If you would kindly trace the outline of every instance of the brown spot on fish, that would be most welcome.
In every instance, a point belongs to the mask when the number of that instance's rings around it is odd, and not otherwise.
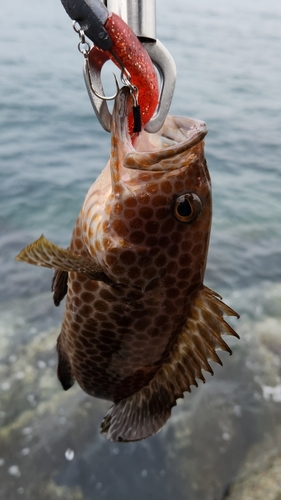
[[[92,307],[88,305],[82,303],[82,299],[81,301],[82,305],[79,307],[80,313],[83,318],[87,317],[91,314],[92,310]]]
[[[168,256],[174,258],[172,257],[176,258],[179,252],[179,248],[177,244],[171,244],[173,245],[169,245],[168,249],[167,247],[167,252]]]
[[[172,219],[166,219],[161,226],[161,232],[165,234],[166,233],[171,233],[173,231],[174,227],[174,225]]]
[[[182,241],[183,237],[182,231],[177,231],[179,232],[172,232],[171,237],[171,241],[173,241],[173,242],[178,244]]]
[[[83,247],[84,246],[82,240],[79,238],[75,238],[75,245],[77,249],[77,250],[81,250]]]
[[[92,303],[93,299],[93,294],[87,291],[83,291],[80,296],[81,299],[83,303],[89,304]]]
[[[123,237],[121,236],[126,236],[128,231],[126,225],[122,219],[115,219],[112,224],[112,227],[118,236]]]
[[[152,198],[152,204],[154,207],[165,206],[167,210],[167,198],[163,196],[159,195],[156,196]]]
[[[166,207],[161,207],[163,208],[158,208],[155,212],[155,217],[158,219],[163,219],[167,217],[170,213],[170,209]]]
[[[164,268],[166,264],[167,260],[167,258],[165,254],[161,254],[156,257],[154,263],[155,261],[155,266],[158,268]]]
[[[145,233],[148,234],[154,234],[158,232],[159,228],[159,223],[155,221],[147,221],[145,224]]]
[[[158,271],[156,270],[154,266],[152,266],[145,269],[144,268],[143,274],[143,278],[144,276],[145,280],[152,281],[154,277],[158,275]]]
[[[171,182],[167,181],[163,181],[162,183],[161,181],[161,191],[166,194],[170,194],[172,191],[173,190]]]
[[[133,251],[127,250],[128,251],[124,251],[120,256],[120,261],[125,264],[130,265],[132,265],[136,260],[136,256]]]
[[[177,181],[175,183],[175,188],[176,192],[180,193],[184,190],[184,186],[183,182]]]
[[[132,209],[124,209],[124,218],[126,219],[130,219],[134,217],[135,215],[135,211]]]
[[[129,225],[130,229],[138,229],[142,227],[143,225],[143,220],[139,217],[135,217],[134,219],[129,222]]]
[[[132,243],[133,244],[141,244],[145,239],[145,234],[143,232],[139,231],[135,231],[130,234],[130,240]]]
[[[139,216],[144,219],[151,219],[153,216],[153,209],[149,207],[141,207],[139,211]]]
[[[150,235],[145,239],[145,243],[147,247],[153,247],[158,245],[158,237],[154,235]]]
[[[180,268],[177,273],[177,278],[180,280],[186,280],[190,279],[190,277],[192,273],[192,271],[190,267],[186,267],[184,268]]]
[[[132,208],[137,206],[137,200],[133,197],[128,197],[130,198],[125,198],[124,201],[124,205],[127,207]]]
[[[81,292],[82,288],[81,282],[77,280],[75,280],[71,283],[71,287],[74,293],[77,295]]]
[[[128,277],[133,280],[135,280],[139,277],[141,273],[141,269],[139,267],[135,266],[133,267],[131,267],[128,271]]]
[[[142,204],[148,204],[150,201],[150,196],[145,192],[143,193],[141,193],[138,198],[138,202]]]

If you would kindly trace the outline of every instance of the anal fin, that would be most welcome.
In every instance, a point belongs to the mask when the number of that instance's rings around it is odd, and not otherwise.
[[[225,334],[239,337],[233,329],[224,321],[223,316],[240,316],[221,301],[219,296],[215,292],[203,286],[196,296],[188,318],[172,349],[168,358],[159,369],[151,381],[147,385],[131,396],[115,403],[109,410],[101,424],[101,432],[111,441],[134,441],[143,439],[159,431],[166,422],[170,416],[172,407],[176,405],[176,399],[184,397],[184,391],[191,392],[191,385],[198,386],[196,378],[205,381],[202,369],[214,374],[208,360],[210,359],[222,364],[215,350],[220,349],[227,351],[231,354],[231,350],[221,337]]]

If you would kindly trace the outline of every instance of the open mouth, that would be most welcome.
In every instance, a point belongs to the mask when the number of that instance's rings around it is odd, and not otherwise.
[[[112,138],[115,148],[117,144],[120,152],[122,152],[123,158],[120,162],[127,168],[137,170],[167,171],[171,169],[171,164],[169,167],[169,161],[178,155],[188,155],[189,151],[193,154],[192,148],[201,142],[207,133],[207,125],[202,121],[181,117],[176,117],[168,115],[162,128],[156,133],[151,134],[143,130],[137,134],[130,135],[128,121],[131,115],[133,104],[128,87],[123,87],[116,98],[112,122]]]

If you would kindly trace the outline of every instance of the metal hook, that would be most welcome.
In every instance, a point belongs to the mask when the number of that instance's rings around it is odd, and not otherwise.
[[[90,89],[93,94],[98,98],[104,101],[108,101],[113,100],[115,99],[120,89],[116,75],[113,72],[114,80],[115,78],[116,91],[114,95],[112,96],[107,97],[102,94],[99,94],[94,88],[92,82],[89,64],[89,60],[87,56],[85,59],[85,70],[87,74],[87,80],[89,83]]]
[[[89,43],[86,39],[84,31],[81,27],[77,21],[73,21],[72,25],[75,32],[79,34],[80,41],[78,44],[78,48],[79,52],[83,54],[85,59],[85,70],[87,74],[87,81],[89,85],[91,92],[98,98],[104,101],[114,100],[117,95],[119,90],[119,86],[116,75],[113,72],[116,87],[116,91],[114,95],[107,97],[102,94],[99,94],[94,88],[91,77],[89,66],[89,61],[88,57],[91,48]],[[122,64],[122,75],[125,70]]]

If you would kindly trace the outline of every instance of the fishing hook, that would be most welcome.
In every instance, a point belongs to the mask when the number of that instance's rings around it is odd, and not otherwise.
[[[114,95],[108,97],[103,94],[100,94],[94,89],[91,78],[89,63],[88,57],[86,57],[85,60],[85,70],[87,74],[87,79],[89,83],[90,89],[97,98],[102,100],[103,101],[107,101],[114,100],[116,97],[120,89],[118,81],[116,76],[114,72],[113,74],[115,81],[116,91]]]
[[[86,40],[84,30],[82,30],[77,21],[73,21],[73,28],[75,32],[79,35],[80,41],[78,44],[78,49],[80,53],[82,53],[85,59],[85,71],[87,75],[87,78],[89,85],[91,91],[95,96],[103,101],[109,101],[115,99],[120,89],[116,75],[113,72],[114,80],[115,78],[116,91],[114,95],[106,97],[103,93],[98,93],[94,88],[91,77],[90,70],[89,60],[88,56],[91,48],[89,43]],[[123,72],[126,68],[122,67],[121,80],[122,82]]]

